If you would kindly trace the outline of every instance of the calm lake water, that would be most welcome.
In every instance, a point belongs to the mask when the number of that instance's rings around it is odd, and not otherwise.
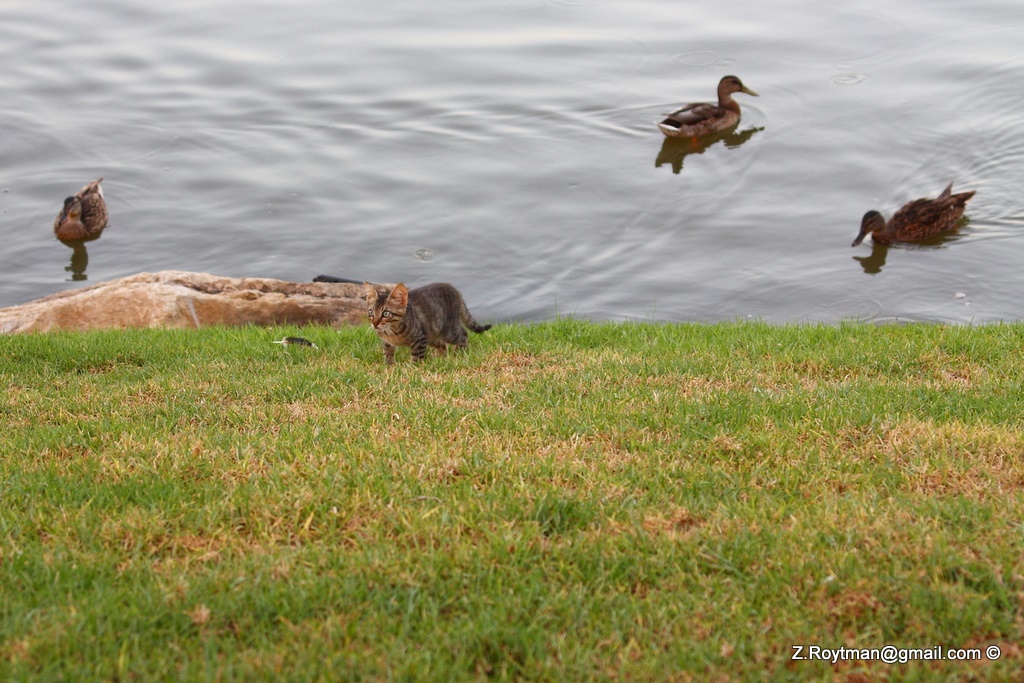
[[[1024,3],[1014,0],[868,2],[826,5],[819,2],[539,1],[308,1],[0,0],[0,130],[0,307],[135,272],[176,269],[304,281],[319,273],[418,285],[442,279],[458,286],[479,320],[544,320],[567,314],[593,319],[822,321],[907,319],[976,322],[1024,318]],[[864,212],[875,207],[888,216],[909,199],[937,195],[951,179],[957,190],[978,190],[957,235],[922,247],[849,247]],[[712,99],[719,78],[733,72],[761,97],[738,96],[744,116],[735,133],[702,149],[666,141],[654,125],[658,115],[683,102]],[[52,224],[65,196],[101,175],[112,219],[101,237],[74,251],[53,237]]]

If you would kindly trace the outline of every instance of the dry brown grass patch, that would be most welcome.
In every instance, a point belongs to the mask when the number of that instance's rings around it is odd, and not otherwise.
[[[661,514],[646,515],[641,525],[644,530],[653,535],[663,536],[674,540],[678,540],[690,537],[704,524],[705,520],[701,517],[693,515],[686,507],[676,507]]]
[[[1024,436],[1017,430],[1005,426],[982,423],[966,424],[958,421],[943,423],[931,421],[905,420],[885,427],[875,438],[868,440],[858,438],[848,441],[846,455],[876,460],[881,456],[892,461],[904,471],[911,490],[928,494],[982,497],[1000,493],[1005,489],[1017,491],[1024,487],[1024,463],[1019,456],[1024,450]]]

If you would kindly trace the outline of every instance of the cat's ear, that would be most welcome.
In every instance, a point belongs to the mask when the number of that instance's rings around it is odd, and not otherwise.
[[[363,283],[367,302],[373,303],[377,301],[378,295],[377,291],[373,286],[366,282]]]
[[[406,287],[402,282],[395,285],[387,300],[397,307],[401,308],[406,306],[408,301],[408,291]]]

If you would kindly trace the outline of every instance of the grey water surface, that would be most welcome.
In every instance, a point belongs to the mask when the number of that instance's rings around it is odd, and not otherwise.
[[[479,320],[544,320],[567,314],[593,319],[831,321],[847,319],[981,322],[1024,318],[1024,4],[1019,0],[860,2],[847,3],[530,0],[360,2],[356,0],[211,0],[165,3],[148,0],[0,0],[0,307],[139,271],[175,269],[302,281],[320,273],[417,285],[442,279],[458,286]],[[977,189],[959,233],[923,246],[849,247],[864,212],[875,207],[887,216],[911,198],[936,195],[953,179],[956,190]],[[684,102],[711,99],[720,76],[733,73],[761,96],[736,95],[744,114],[737,130],[705,142],[666,141],[653,124],[659,115]],[[51,226],[65,196],[102,175],[111,218],[101,238],[73,248],[55,240]]]

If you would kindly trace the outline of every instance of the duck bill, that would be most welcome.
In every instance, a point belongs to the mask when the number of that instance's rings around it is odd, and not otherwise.
[[[68,222],[71,217],[71,207],[66,207],[61,213],[58,221],[58,225],[61,226]]]
[[[851,247],[855,247],[861,244],[865,238],[869,231],[862,230],[851,244]]]
[[[63,225],[69,218],[76,202],[74,197],[69,197],[65,199],[63,208],[59,216],[57,223],[59,225]]]
[[[744,93],[752,96],[759,97],[759,94],[745,86],[744,85],[740,91]]]

